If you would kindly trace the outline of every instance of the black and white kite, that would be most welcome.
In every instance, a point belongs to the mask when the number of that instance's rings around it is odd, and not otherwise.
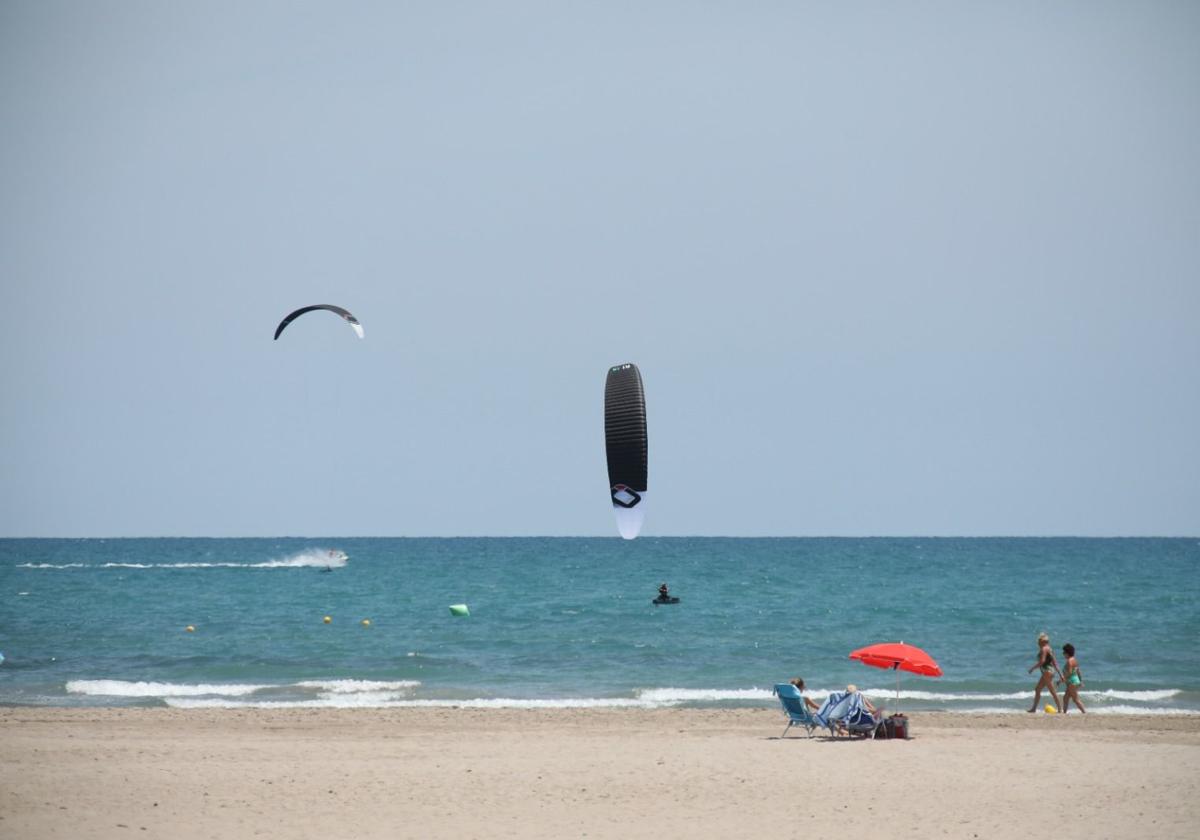
[[[327,304],[322,304],[303,307],[290,313],[280,322],[275,331],[274,337],[276,341],[287,326],[298,317],[306,313],[316,310],[327,310],[333,312],[343,318],[353,329],[360,339],[364,337],[364,331],[358,320],[347,310],[339,306]]]
[[[628,363],[609,368],[605,388],[605,435],[610,494],[619,532],[623,538],[630,540],[636,538],[641,529],[644,517],[644,504],[647,487],[647,468],[648,454],[646,412],[642,379],[636,364]]]

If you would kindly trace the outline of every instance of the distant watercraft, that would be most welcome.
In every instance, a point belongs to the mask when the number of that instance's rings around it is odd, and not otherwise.
[[[659,596],[652,600],[652,603],[656,605],[671,604],[677,604],[681,601],[679,597],[671,596],[666,597]]]
[[[349,555],[340,550],[332,549],[327,551],[327,565],[318,571],[324,573],[333,571],[332,564],[344,565],[349,559]]]

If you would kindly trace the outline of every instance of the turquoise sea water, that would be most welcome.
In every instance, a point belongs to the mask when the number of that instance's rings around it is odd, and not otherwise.
[[[903,640],[929,651],[945,671],[938,680],[901,673],[899,703],[905,709],[1020,711],[1031,702],[1037,632],[1048,631],[1056,653],[1067,640],[1077,647],[1089,712],[1200,713],[1200,539],[730,539],[706,538],[455,539],[233,539],[0,540],[0,705],[391,706],[403,705],[554,706],[774,705],[770,685],[800,674],[816,696],[853,681],[891,708],[897,704],[895,674],[849,661],[848,652],[872,642]],[[682,602],[671,607],[650,604],[662,580]],[[329,548],[350,555],[323,573]],[[447,606],[468,603],[471,617],[454,618]]]

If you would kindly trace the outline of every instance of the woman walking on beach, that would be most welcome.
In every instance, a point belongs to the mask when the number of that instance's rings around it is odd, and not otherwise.
[[[1063,673],[1064,691],[1062,710],[1064,714],[1068,712],[1069,703],[1073,700],[1081,713],[1087,713],[1079,698],[1079,689],[1083,686],[1081,674],[1075,654],[1074,645],[1067,643],[1061,648],[1066,658],[1066,668]]]
[[[1047,633],[1041,633],[1038,637],[1039,652],[1037,662],[1027,670],[1031,672],[1036,669],[1040,669],[1040,677],[1035,689],[1035,694],[1032,706],[1028,711],[1032,713],[1037,710],[1043,688],[1047,689],[1054,700],[1056,711],[1063,711],[1056,691],[1054,687],[1054,674],[1057,674],[1061,682],[1062,675],[1052,651]]]

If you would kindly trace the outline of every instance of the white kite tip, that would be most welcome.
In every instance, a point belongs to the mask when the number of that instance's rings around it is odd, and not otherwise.
[[[635,539],[639,534],[644,521],[644,506],[640,504],[633,508],[625,508],[615,505],[613,509],[616,517],[618,530],[622,538],[629,540]]]

